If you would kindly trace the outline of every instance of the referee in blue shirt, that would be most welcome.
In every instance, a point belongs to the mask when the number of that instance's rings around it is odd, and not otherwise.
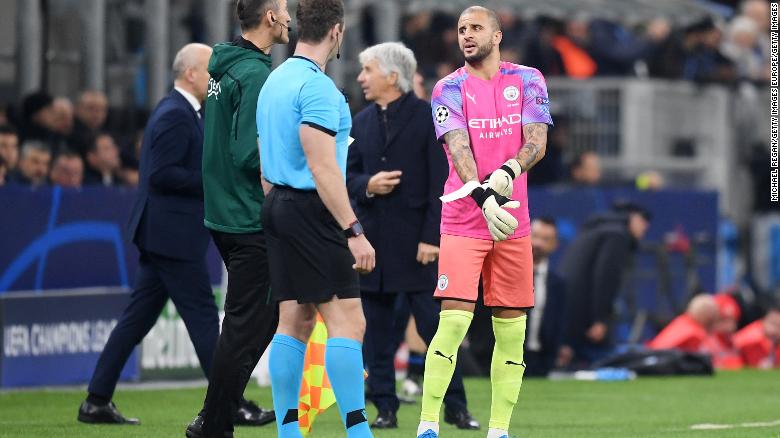
[[[306,344],[314,325],[317,311],[322,315],[329,332],[325,355],[325,365],[348,437],[372,437],[365,415],[362,346],[365,324],[360,298],[359,273],[368,273],[375,267],[375,254],[351,208],[345,183],[346,164],[351,118],[346,99],[324,72],[327,61],[338,55],[344,32],[344,7],[341,0],[299,0],[296,14],[299,36],[295,54],[270,75],[259,96],[257,113],[262,175],[272,187],[265,200],[262,217],[267,239],[272,293],[280,306],[280,321],[271,345],[269,366],[279,437],[300,437],[297,408]]]

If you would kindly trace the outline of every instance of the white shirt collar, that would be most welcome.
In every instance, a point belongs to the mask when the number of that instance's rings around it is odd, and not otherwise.
[[[187,101],[191,104],[191,105],[197,114],[201,108],[201,104],[196,97],[182,88],[175,85],[174,89],[184,96]]]
[[[535,270],[538,276],[539,275],[546,275],[548,271],[549,265],[549,260],[545,258],[545,259],[541,261],[536,265]]]

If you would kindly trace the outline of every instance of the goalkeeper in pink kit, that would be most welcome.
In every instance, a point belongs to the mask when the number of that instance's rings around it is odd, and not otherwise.
[[[517,400],[525,368],[523,353],[527,310],[533,307],[533,271],[526,179],[526,173],[545,155],[548,126],[552,124],[545,81],[537,69],[500,61],[499,46],[502,36],[496,13],[476,5],[465,10],[458,20],[458,42],[466,60],[466,65],[439,81],[433,91],[431,104],[437,137],[445,144],[450,170],[443,197],[439,275],[434,296],[443,301],[437,333],[430,344],[426,358],[421,419],[417,434],[421,438],[437,438],[439,434],[439,412],[457,360],[457,351],[472,320],[480,274],[483,279],[485,305],[492,308],[494,333],[496,340],[491,367],[492,399],[488,438],[507,437],[512,411]]]

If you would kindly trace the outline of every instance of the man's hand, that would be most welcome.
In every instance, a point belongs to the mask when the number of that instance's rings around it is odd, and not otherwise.
[[[586,331],[586,337],[591,341],[595,343],[600,343],[605,339],[607,332],[607,325],[602,322],[596,322]]]
[[[267,196],[270,191],[273,187],[273,186],[274,185],[269,182],[261,175],[260,179],[261,183],[261,186],[265,196]]]
[[[498,194],[492,188],[484,189],[479,187],[471,193],[472,197],[480,207],[486,220],[489,231],[494,241],[501,241],[505,240],[512,235],[518,226],[518,220],[504,209],[509,208],[515,209],[521,205],[518,201],[511,200]]]
[[[428,243],[419,242],[418,246],[418,250],[416,260],[423,265],[435,262],[438,258],[439,254],[439,247],[434,245],[426,244]]]
[[[568,366],[573,358],[574,352],[572,348],[566,345],[562,345],[559,349],[555,363],[555,368],[564,368]]]
[[[375,251],[365,236],[362,233],[361,235],[347,239],[349,249],[355,259],[355,264],[353,264],[353,269],[362,274],[370,273],[375,268]]]
[[[512,195],[514,179],[522,173],[522,168],[519,162],[515,159],[510,159],[492,173],[487,181],[489,187],[499,194],[508,198]]]
[[[398,171],[381,171],[371,177],[368,182],[367,189],[367,194],[378,195],[386,195],[392,192],[396,186],[400,183],[401,171],[397,170]]]

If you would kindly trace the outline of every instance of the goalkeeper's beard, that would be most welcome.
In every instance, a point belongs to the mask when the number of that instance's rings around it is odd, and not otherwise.
[[[479,46],[477,51],[474,55],[468,56],[464,55],[466,62],[473,65],[479,64],[487,58],[491,53],[494,47],[493,41],[489,41],[489,42],[483,45]]]

